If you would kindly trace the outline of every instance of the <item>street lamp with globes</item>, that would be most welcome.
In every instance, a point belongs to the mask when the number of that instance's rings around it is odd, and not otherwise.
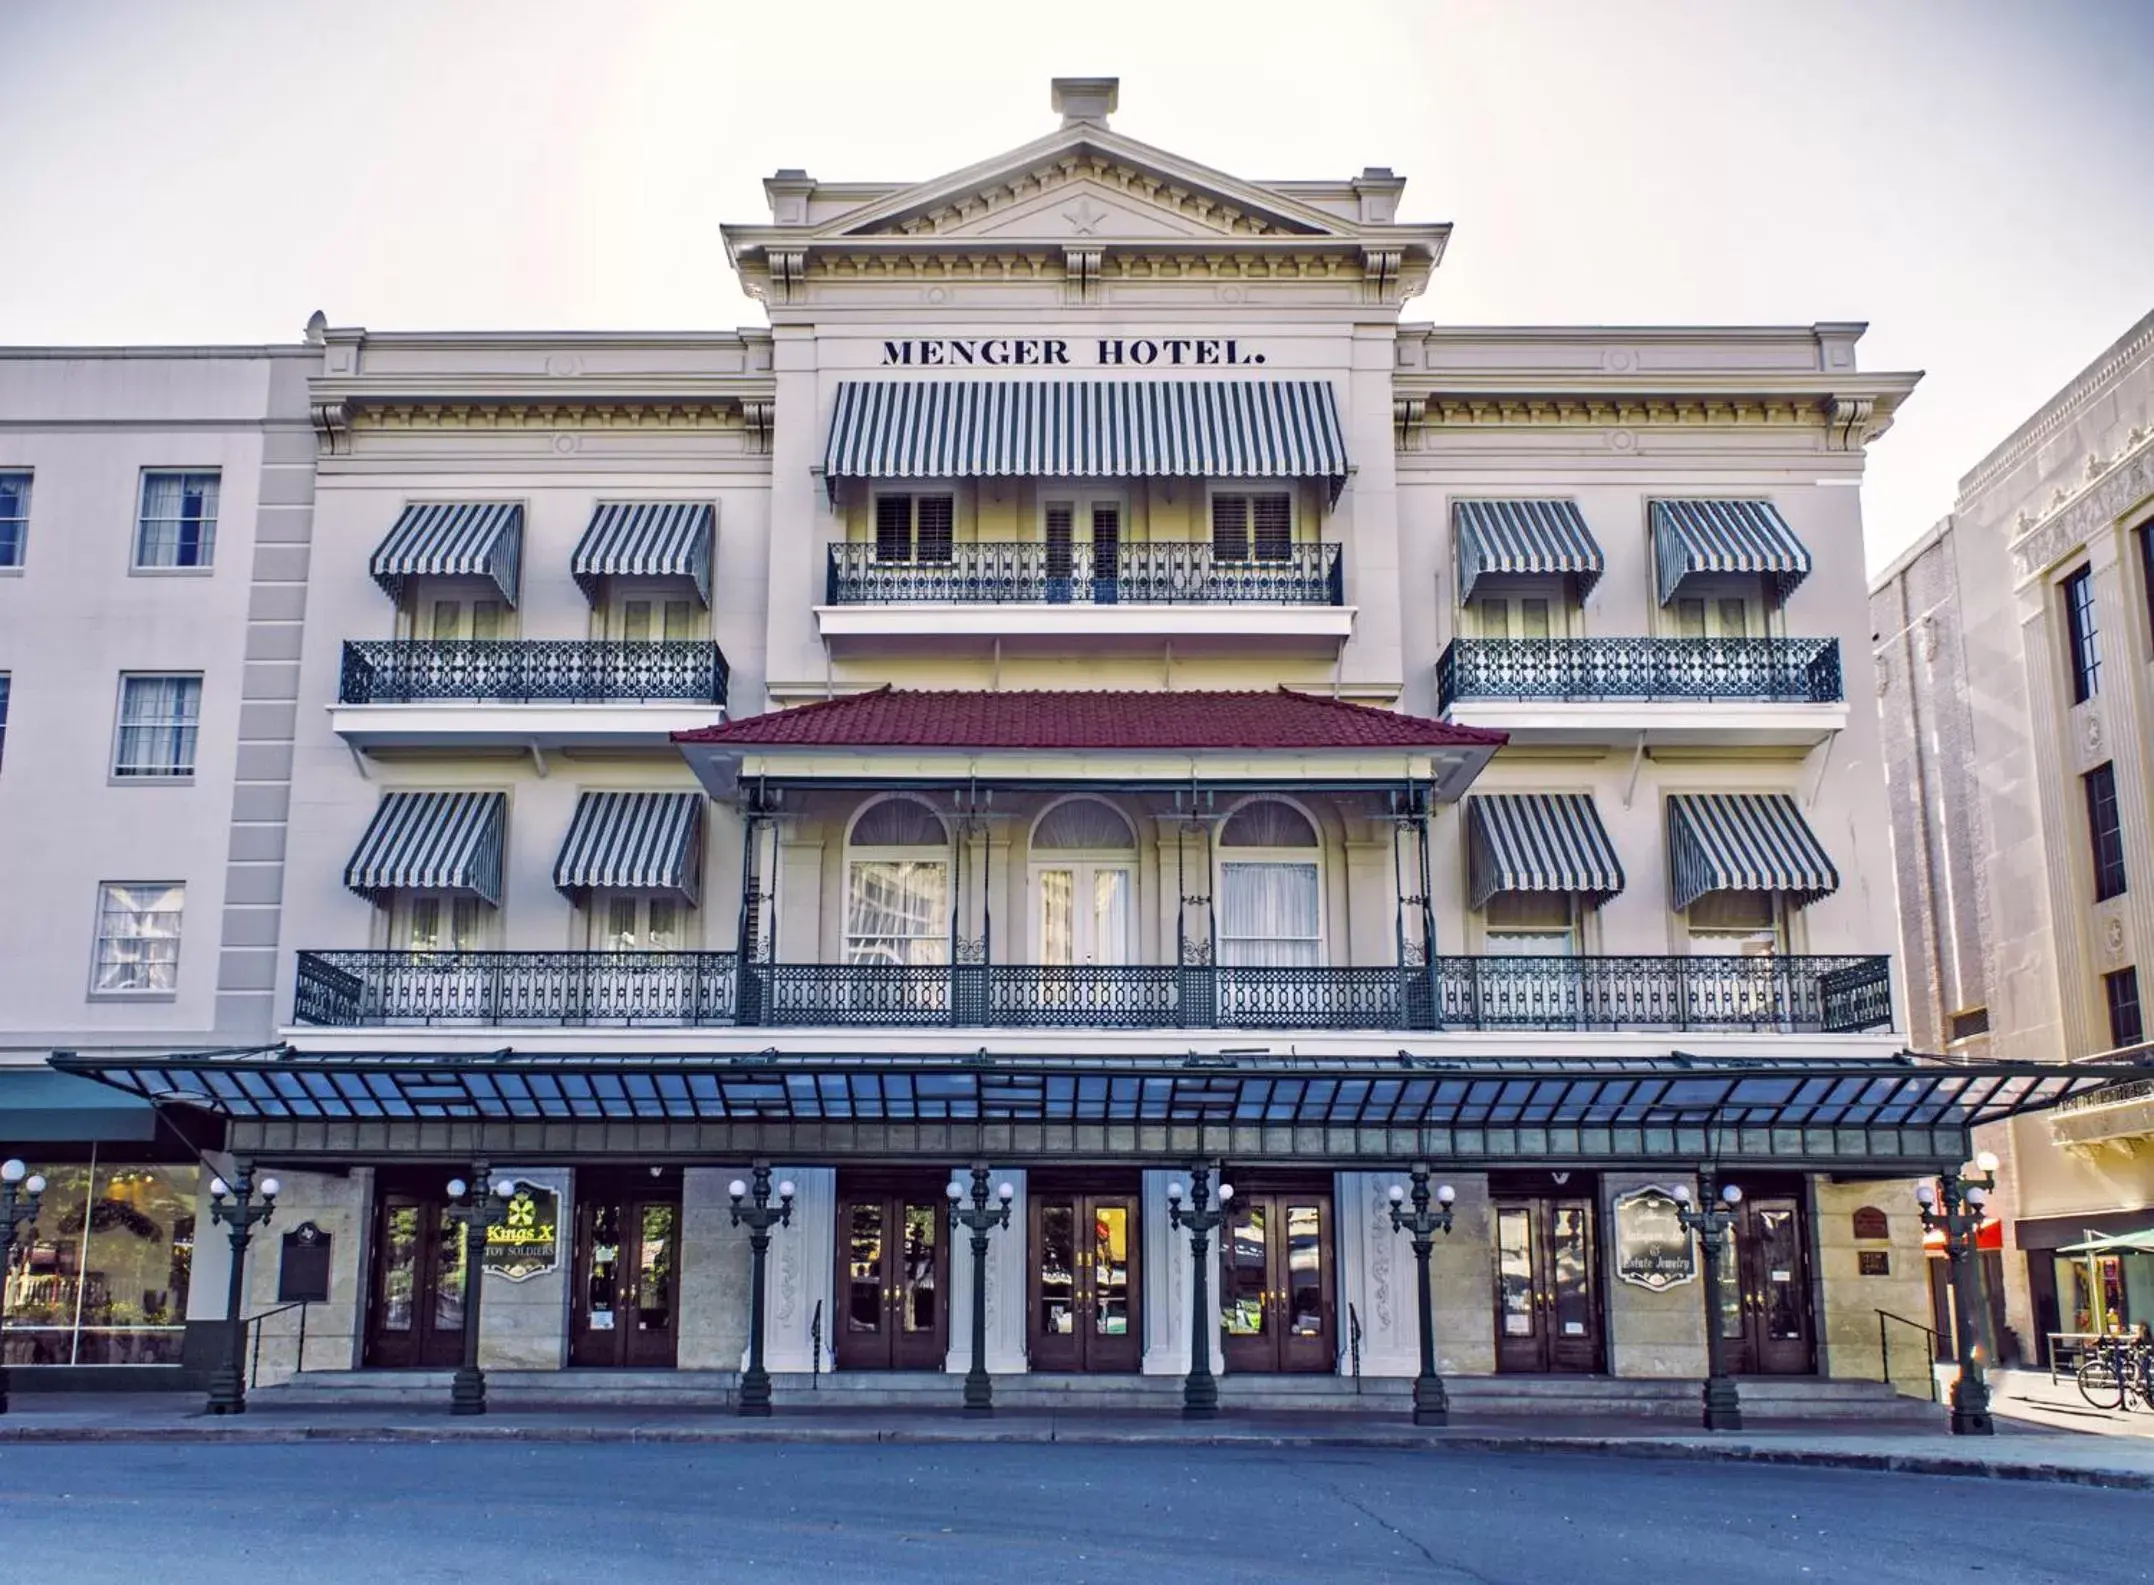
[[[1218,1206],[1210,1209],[1210,1167],[1200,1162],[1192,1167],[1188,1208],[1183,1207],[1184,1186],[1176,1180],[1167,1187],[1170,1226],[1189,1231],[1192,1262],[1191,1365],[1185,1381],[1183,1417],[1202,1420],[1216,1416],[1218,1405],[1217,1383],[1211,1368],[1209,1339],[1219,1320],[1211,1310],[1208,1258],[1211,1232],[1227,1221],[1234,1188],[1222,1182],[1217,1190]]]
[[[491,1179],[486,1163],[475,1163],[471,1183],[453,1177],[446,1186],[449,1203],[445,1213],[464,1228],[464,1273],[462,1361],[452,1380],[450,1412],[460,1417],[486,1413],[486,1382],[479,1364],[480,1315],[487,1228],[506,1211],[517,1190],[510,1178]]]
[[[1743,1196],[1740,1186],[1730,1183],[1720,1188],[1714,1205],[1714,1177],[1710,1169],[1701,1169],[1699,1176],[1704,1192],[1703,1203],[1695,1203],[1689,1185],[1680,1183],[1673,1189],[1681,1225],[1697,1234],[1702,1258],[1705,1307],[1708,1375],[1703,1390],[1703,1427],[1710,1431],[1739,1431],[1742,1427],[1738,1388],[1725,1366],[1725,1343],[1720,1290],[1720,1263],[1724,1251],[1729,1251],[1730,1237]]]
[[[12,1268],[12,1252],[17,1226],[37,1219],[46,1182],[42,1175],[30,1175],[25,1163],[18,1159],[10,1159],[0,1164],[0,1414],[8,1410],[8,1378],[5,1361],[4,1337],[5,1317],[4,1289],[6,1278]]]
[[[1996,1186],[1997,1156],[1986,1151],[1975,1157],[1973,1174],[1961,1169],[1941,1175],[1941,1186],[1924,1181],[1915,1190],[1923,1228],[1943,1234],[1949,1258],[1954,1302],[1954,1331],[1959,1370],[1950,1394],[1950,1429],[1956,1435],[1994,1435],[1984,1368],[1980,1318],[1984,1301],[1977,1245],[1988,1198]]]
[[[251,1161],[235,1160],[232,1181],[214,1176],[210,1184],[212,1221],[226,1225],[231,1249],[223,1357],[211,1377],[206,1408],[210,1415],[234,1415],[246,1412],[245,1383],[241,1366],[243,1335],[244,1267],[246,1251],[255,1226],[270,1220],[280,1188],[277,1178],[266,1176],[260,1180],[258,1199]]]
[[[966,1186],[954,1178],[945,1189],[951,1205],[952,1229],[968,1229],[971,1234],[972,1274],[971,1317],[971,1365],[964,1382],[963,1408],[967,1415],[983,1416],[993,1414],[991,1381],[986,1368],[986,1279],[990,1229],[1010,1226],[1015,1185],[1006,1181],[995,1190],[994,1197],[1000,1203],[990,1208],[989,1166],[976,1162],[971,1169],[970,1208],[963,1206]]]
[[[752,1184],[736,1178],[729,1183],[732,1225],[748,1227],[751,1253],[750,1330],[748,1363],[740,1382],[737,1413],[745,1417],[769,1417],[772,1412],[772,1388],[764,1360],[766,1262],[774,1227],[789,1225],[796,1189],[790,1180],[777,1184],[778,1204],[772,1206],[772,1171],[768,1162],[759,1160],[751,1165]]]
[[[1409,1193],[1404,1186],[1393,1184],[1388,1191],[1390,1216],[1394,1232],[1410,1231],[1417,1268],[1418,1315],[1420,1334],[1420,1369],[1413,1391],[1413,1424],[1432,1426],[1446,1425],[1448,1417],[1447,1394],[1436,1367],[1430,1270],[1434,1234],[1451,1232],[1456,1189],[1447,1183],[1434,1190],[1435,1209],[1431,1209],[1430,1168],[1418,1162],[1410,1168],[1412,1212],[1403,1209]]]

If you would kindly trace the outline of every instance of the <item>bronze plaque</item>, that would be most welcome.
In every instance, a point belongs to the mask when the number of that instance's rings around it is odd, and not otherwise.
[[[1884,1240],[1889,1238],[1889,1224],[1886,1211],[1874,1206],[1866,1206],[1853,1211],[1853,1237],[1858,1240]]]
[[[1858,1252],[1859,1274],[1865,1276],[1890,1276],[1890,1252],[1881,1250],[1866,1250]]]
[[[1620,1280],[1658,1292],[1695,1279],[1697,1272],[1693,1241],[1679,1219],[1679,1204],[1668,1191],[1657,1186],[1648,1186],[1617,1197],[1614,1202],[1616,1273]]]

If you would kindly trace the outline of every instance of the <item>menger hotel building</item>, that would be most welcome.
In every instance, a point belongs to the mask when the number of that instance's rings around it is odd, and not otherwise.
[[[1746,1392],[1789,1412],[1927,1394],[1921,1341],[1881,1357],[1879,1313],[1926,1316],[1925,1254],[1909,1181],[1958,1168],[1973,1124],[2059,1099],[2079,1079],[1906,1056],[1859,510],[1865,456],[1917,379],[1859,367],[1860,326],[1462,329],[1403,317],[1441,265],[1450,228],[1406,217],[1398,176],[1251,183],[1113,131],[1114,81],[1063,79],[1045,137],[925,182],[768,179],[769,218],[726,228],[728,261],[768,324],[695,334],[395,333],[313,322],[301,345],[0,354],[0,980],[0,1144],[49,1180],[7,1269],[7,1359],[46,1379],[145,1381],[203,1368],[221,1345],[228,1252],[207,1211],[210,1172],[275,1174],[283,1194],[250,1248],[241,1303],[256,1383],[327,1394],[458,1362],[469,1272],[444,1185],[480,1164],[518,1186],[516,1234],[485,1254],[480,1352],[500,1392],[728,1393],[750,1337],[750,1252],[728,1191],[760,1161],[795,1194],[770,1243],[763,1321],[780,1404],[808,1388],[951,1394],[970,1359],[973,1260],[944,1195],[979,1162],[1012,1206],[984,1264],[988,1363],[1002,1396],[1176,1392],[1200,1325],[1229,1403],[1395,1395],[1419,1358],[1415,1263],[1388,1196],[1417,1162],[1457,1197],[1433,1256],[1433,1342],[1455,1394],[1692,1411],[1713,1325]],[[1674,1208],[1742,1189],[1715,1294]],[[1168,1193],[1198,1170],[1228,1212],[1199,1273]]]

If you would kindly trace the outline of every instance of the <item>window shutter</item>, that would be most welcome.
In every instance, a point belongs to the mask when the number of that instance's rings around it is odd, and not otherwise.
[[[1254,532],[1254,558],[1259,561],[1282,562],[1291,560],[1292,518],[1290,497],[1284,493],[1267,493],[1250,498]]]
[[[911,511],[911,498],[900,495],[877,496],[875,503],[876,561],[902,563],[912,560]]]
[[[954,497],[944,495],[916,497],[917,560],[922,563],[948,564],[953,558]]]
[[[1239,562],[1248,560],[1249,546],[1247,520],[1248,497],[1221,494],[1212,499],[1212,545],[1214,560],[1225,562]]]

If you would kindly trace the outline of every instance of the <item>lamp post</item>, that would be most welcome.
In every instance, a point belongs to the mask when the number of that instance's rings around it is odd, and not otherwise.
[[[1193,1281],[1190,1368],[1185,1381],[1183,1417],[1202,1420],[1216,1416],[1218,1404],[1217,1384],[1210,1365],[1210,1336],[1218,1321],[1211,1309],[1208,1260],[1211,1232],[1226,1222],[1234,1190],[1230,1184],[1219,1184],[1217,1208],[1208,1209],[1210,1168],[1201,1163],[1192,1166],[1188,1209],[1183,1208],[1183,1185],[1177,1181],[1168,1184],[1170,1226],[1189,1230]]]
[[[986,1278],[990,1228],[1009,1226],[1015,1187],[1006,1181],[994,1192],[999,1205],[990,1209],[989,1168],[985,1163],[975,1163],[971,1169],[970,1209],[961,1204],[966,1192],[963,1184],[954,1178],[947,1187],[953,1228],[970,1230],[973,1262],[971,1364],[964,1383],[963,1408],[966,1415],[985,1416],[993,1414],[991,1381],[986,1368]]]
[[[1714,1176],[1708,1168],[1699,1173],[1705,1203],[1695,1203],[1688,1184],[1678,1184],[1673,1191],[1681,1224],[1697,1235],[1702,1253],[1705,1298],[1708,1375],[1703,1390],[1703,1427],[1710,1431],[1739,1431],[1742,1427],[1738,1388],[1725,1366],[1725,1340],[1721,1314],[1720,1267],[1723,1252],[1729,1250],[1730,1238],[1743,1195],[1740,1186],[1731,1183],[1720,1188],[1714,1205]]]
[[[235,1176],[229,1185],[222,1177],[211,1179],[211,1220],[226,1225],[231,1250],[223,1359],[211,1376],[206,1408],[210,1415],[232,1415],[246,1412],[245,1385],[241,1364],[243,1336],[244,1266],[246,1250],[255,1226],[269,1221],[281,1186],[273,1176],[260,1179],[258,1199],[251,1161],[235,1160]]]
[[[769,1417],[772,1412],[771,1381],[764,1362],[765,1338],[765,1268],[773,1228],[789,1224],[796,1186],[790,1180],[778,1184],[778,1205],[771,1206],[771,1168],[767,1162],[758,1160],[752,1166],[753,1185],[735,1178],[729,1185],[732,1224],[749,1228],[751,1254],[750,1333],[748,1363],[741,1380],[737,1413],[747,1417]]]
[[[20,1159],[10,1159],[0,1164],[0,1414],[8,1410],[8,1381],[4,1345],[5,1313],[5,1281],[12,1268],[12,1251],[16,1229],[22,1222],[35,1222],[46,1183],[41,1175],[26,1175],[28,1169]]]
[[[1998,1158],[1984,1151],[1973,1162],[1977,1172],[1954,1171],[1941,1176],[1942,1191],[1926,1181],[1915,1190],[1924,1229],[1943,1232],[1950,1261],[1955,1315],[1955,1341],[1960,1368],[1950,1394],[1950,1428],[1953,1434],[1994,1435],[1983,1363],[1979,1318],[1983,1304],[1981,1274],[1975,1250],[1987,1198],[1994,1189]]]
[[[487,1163],[475,1163],[471,1183],[453,1177],[446,1186],[448,1198],[447,1215],[464,1228],[464,1275],[462,1361],[452,1380],[450,1411],[454,1416],[474,1416],[486,1413],[486,1380],[478,1361],[486,1229],[505,1211],[516,1190],[511,1179],[490,1180]]]
[[[1434,1234],[1451,1232],[1456,1189],[1444,1183],[1433,1193],[1437,1208],[1431,1209],[1430,1170],[1426,1164],[1416,1163],[1410,1167],[1412,1212],[1402,1209],[1409,1191],[1396,1183],[1389,1189],[1390,1215],[1394,1232],[1410,1231],[1417,1268],[1418,1315],[1420,1334],[1420,1368],[1413,1390],[1413,1424],[1442,1427],[1448,1420],[1447,1394],[1436,1367],[1430,1270]]]

